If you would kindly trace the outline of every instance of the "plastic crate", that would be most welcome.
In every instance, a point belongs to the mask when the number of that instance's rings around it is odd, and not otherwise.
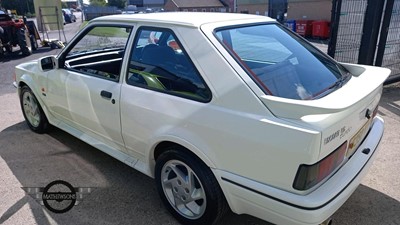
[[[288,20],[285,22],[285,26],[287,27],[291,30],[295,32],[296,32],[296,20]]]
[[[327,21],[314,21],[312,24],[312,36],[315,38],[324,39],[328,39],[330,35],[330,23]]]

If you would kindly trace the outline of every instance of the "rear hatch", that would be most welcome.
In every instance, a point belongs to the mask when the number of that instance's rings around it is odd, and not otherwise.
[[[382,84],[390,74],[390,70],[376,67],[347,64],[340,64],[317,49],[308,42],[279,25],[275,23],[262,23],[239,26],[222,27],[215,30],[215,36],[236,61],[246,72],[258,87],[252,90],[257,93],[261,89],[264,94],[259,96],[267,108],[278,118],[284,118],[317,131],[321,132],[321,146],[315,146],[315,149],[320,149],[319,159],[323,158],[347,141],[353,151],[362,140],[368,130],[374,112],[381,96]]]

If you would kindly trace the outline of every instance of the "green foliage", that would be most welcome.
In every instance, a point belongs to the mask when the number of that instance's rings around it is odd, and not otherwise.
[[[108,0],[108,5],[110,6],[114,6],[120,9],[121,9],[125,8],[127,0]]]
[[[90,0],[90,5],[93,6],[106,6],[106,1],[104,0]]]
[[[28,13],[34,14],[35,12],[33,1],[34,0],[1,0],[0,3],[1,4],[1,8],[4,8],[8,10],[16,10],[18,15],[24,15]]]
[[[121,28],[109,27],[102,27],[101,29],[97,28],[94,29],[89,32],[90,35],[104,37],[128,37],[130,33]]]

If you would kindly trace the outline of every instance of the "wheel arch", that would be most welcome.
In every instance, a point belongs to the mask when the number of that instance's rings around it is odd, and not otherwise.
[[[33,80],[32,77],[26,74],[25,74],[20,77],[20,81],[17,83],[18,93],[18,97],[20,98],[22,86],[23,87],[25,86],[31,89],[36,98],[39,102],[40,106],[45,114],[46,117],[49,121],[50,123],[49,113],[47,109],[47,108],[38,92],[37,86],[35,85]]]
[[[216,168],[215,163],[202,151],[199,148],[187,141],[176,137],[172,137],[170,136],[167,138],[163,138],[156,141],[152,147],[150,153],[149,151],[148,159],[150,170],[151,176],[154,177],[155,169],[155,163],[158,157],[164,152],[170,148],[175,146],[182,149],[183,150],[199,160],[199,161],[203,163],[208,167],[212,168]]]

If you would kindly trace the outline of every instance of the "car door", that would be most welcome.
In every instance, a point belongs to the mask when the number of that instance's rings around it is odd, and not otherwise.
[[[121,135],[120,106],[119,100],[120,96],[120,75],[127,42],[132,28],[128,26],[112,26],[108,25],[104,26],[99,25],[89,27],[66,48],[59,56],[59,61],[61,65],[59,69],[53,70],[48,73],[48,85],[47,90],[48,106],[50,111],[56,118],[60,120],[60,126],[70,126],[83,133],[81,139],[86,139],[85,134],[90,138],[94,138],[99,141],[99,145],[105,144],[109,147],[119,150],[124,150],[124,143]]]
[[[130,59],[127,66],[127,74],[126,79],[121,88],[121,116],[122,132],[127,150],[141,160],[145,157],[146,151],[149,147],[150,139],[161,132],[167,132],[167,130],[178,129],[182,124],[182,119],[185,117],[191,117],[193,112],[197,112],[204,108],[204,105],[211,100],[211,91],[192,62],[175,33],[170,29],[151,27],[139,27],[131,51]],[[135,168],[141,170],[139,161]],[[191,123],[189,118],[185,126]]]

